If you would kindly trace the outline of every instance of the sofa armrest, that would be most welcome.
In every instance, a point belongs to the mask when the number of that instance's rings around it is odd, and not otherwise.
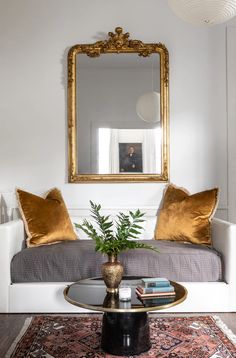
[[[212,233],[213,247],[222,254],[223,261],[224,265],[224,281],[228,284],[229,288],[229,311],[236,312],[236,299],[235,301],[236,293],[236,262],[235,258],[236,252],[236,225],[219,219],[213,219],[212,224]]]
[[[0,274],[0,312],[8,312],[9,298],[9,286],[11,282],[10,267],[11,262],[12,258],[17,252],[21,251],[24,240],[24,228],[23,221],[18,219],[18,220],[11,221],[0,225],[0,263],[1,267]]]
[[[213,247],[222,254],[222,256],[224,263],[224,278],[227,283],[236,285],[236,262],[235,258],[236,252],[236,225],[229,222],[218,219],[213,219],[212,224],[212,235]]]

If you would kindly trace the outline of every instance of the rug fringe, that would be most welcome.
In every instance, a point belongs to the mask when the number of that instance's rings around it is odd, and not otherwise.
[[[228,328],[226,324],[223,322],[219,316],[213,315],[215,316],[212,316],[214,320],[217,325],[223,332],[227,337],[233,344],[236,344],[236,336],[232,331],[232,330]]]
[[[23,336],[28,328],[31,322],[33,317],[29,317],[28,319],[27,317],[22,328],[20,332],[13,342],[6,354],[5,357],[6,358],[10,358],[16,347],[20,340]]]

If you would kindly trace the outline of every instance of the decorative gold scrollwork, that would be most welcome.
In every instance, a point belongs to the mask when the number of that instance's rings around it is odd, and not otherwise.
[[[108,49],[113,49],[118,51],[121,49],[127,49],[129,46],[130,40],[128,40],[130,35],[129,34],[128,32],[124,34],[123,31],[124,30],[120,27],[118,27],[115,29],[115,33],[111,32],[108,33],[108,34],[110,38],[106,41],[104,41],[105,47]]]
[[[80,45],[81,51],[86,54],[90,57],[97,57],[103,54],[107,53],[111,51],[116,53],[125,52],[137,52],[140,56],[147,57],[151,55],[152,53],[156,53],[156,47],[166,50],[166,46],[160,43],[156,44],[145,44],[139,40],[130,40],[129,38],[130,34],[128,32],[123,34],[123,30],[120,26],[115,29],[115,33],[111,32],[108,33],[109,39],[102,41],[98,41],[93,44],[84,45]]]

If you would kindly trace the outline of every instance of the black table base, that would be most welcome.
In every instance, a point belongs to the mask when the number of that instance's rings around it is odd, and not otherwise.
[[[149,327],[148,316],[146,312],[134,313],[113,313],[107,312],[103,315],[102,338],[101,345],[103,350],[108,353],[115,355],[135,355],[147,351],[151,348],[150,335]]]

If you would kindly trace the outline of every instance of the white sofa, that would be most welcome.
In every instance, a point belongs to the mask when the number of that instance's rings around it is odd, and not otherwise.
[[[0,226],[0,312],[68,312],[85,312],[85,310],[74,306],[65,301],[63,295],[63,290],[69,282],[51,283],[11,283],[10,266],[11,260],[14,255],[21,250],[25,238],[24,227],[21,219],[17,219],[1,225]],[[213,247],[222,254],[224,265],[224,282],[181,282],[188,289],[188,296],[185,302],[168,310],[168,312],[236,312],[236,225],[219,219],[213,219],[212,226],[212,231]],[[148,215],[144,235],[145,239],[152,236],[156,220],[154,210],[152,215]],[[72,214],[73,215],[72,222],[79,221],[78,218],[82,214],[75,210]]]

